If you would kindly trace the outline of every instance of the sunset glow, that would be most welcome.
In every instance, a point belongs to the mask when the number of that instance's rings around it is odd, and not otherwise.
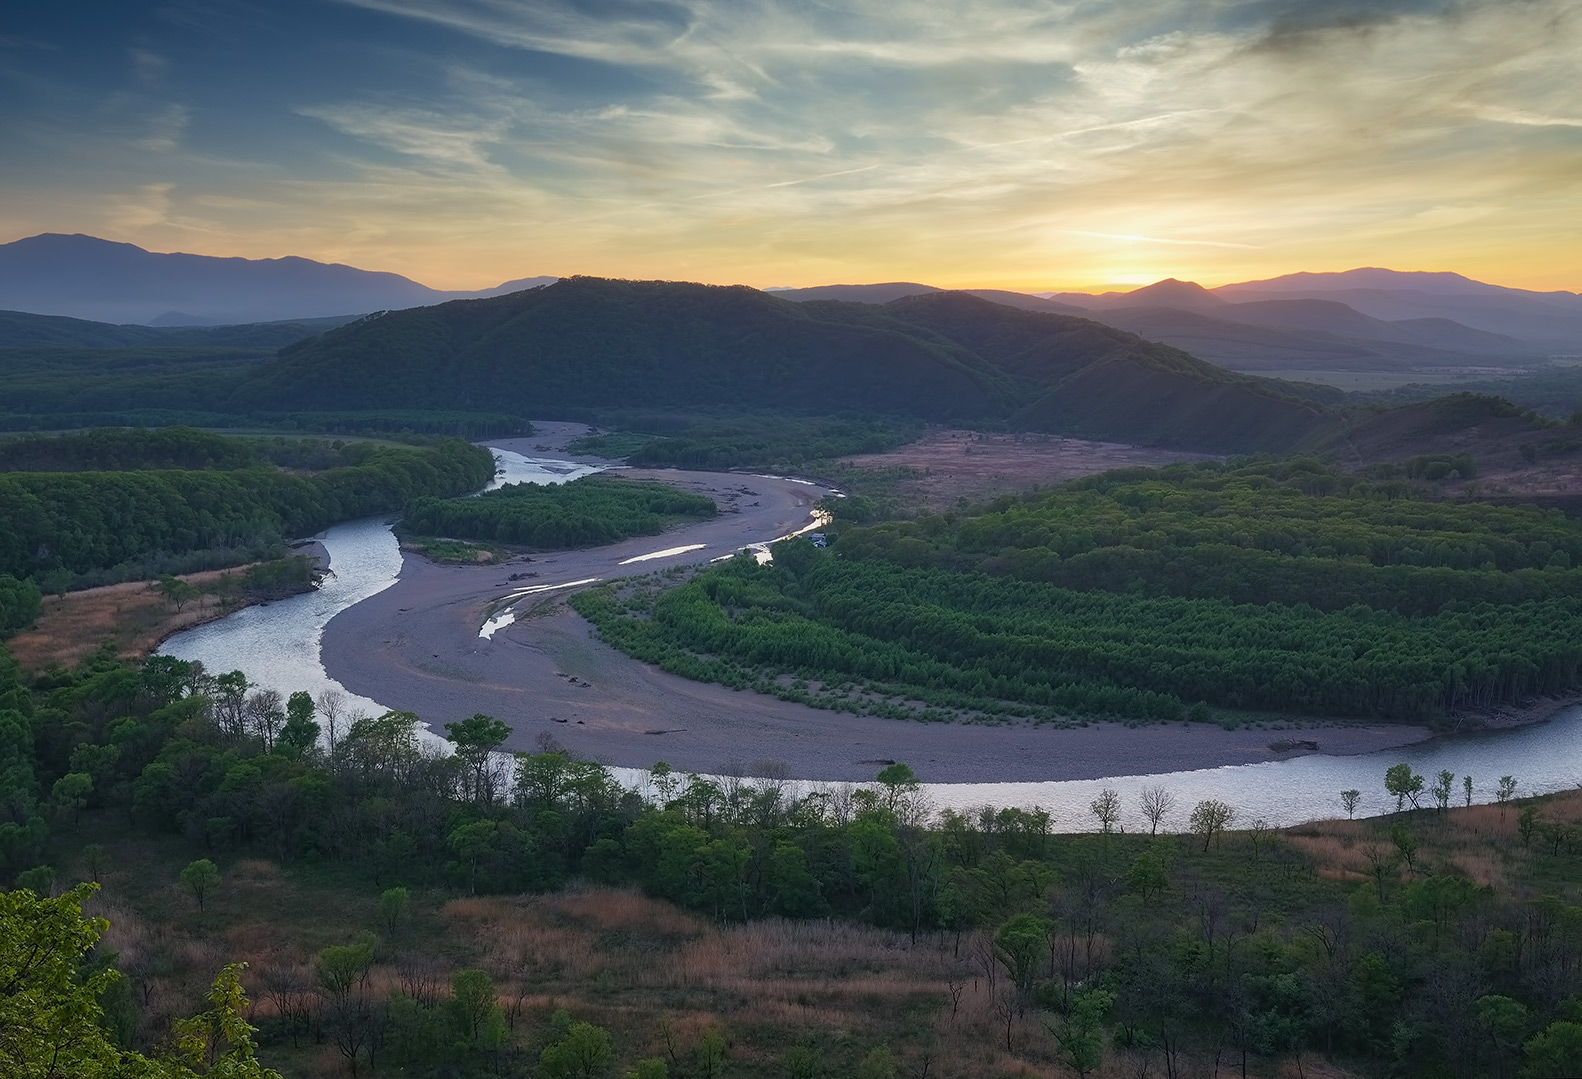
[[[1205,0],[790,3],[765,0],[283,0],[279,3],[130,0],[120,5],[31,5],[7,15],[0,54],[7,151],[0,159],[0,242],[44,232],[82,232],[158,250],[258,258],[296,255],[405,274],[436,288],[480,288],[528,275],[572,273],[786,286],[893,280],[1032,291],[1136,285],[1171,276],[1212,284],[1363,265],[1446,271],[1527,289],[1582,289],[1582,82],[1582,5],[1573,0],[1318,2],[1311,0]]]

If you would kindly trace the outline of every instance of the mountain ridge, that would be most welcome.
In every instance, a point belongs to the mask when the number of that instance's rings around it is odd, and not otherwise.
[[[529,292],[395,312],[361,320],[293,345],[254,368],[232,397],[239,408],[293,408],[308,400],[336,399],[349,407],[503,408],[537,416],[598,407],[772,408],[785,411],[894,413],[942,423],[1007,423],[1093,438],[1222,449],[1227,452],[1297,446],[1329,435],[1335,425],[1324,409],[1296,396],[1301,390],[1219,369],[1186,353],[1088,319],[1009,307],[963,293],[941,291],[876,305],[824,300],[798,303],[747,287],[575,277]]]
[[[1304,272],[1210,288],[1171,277],[1128,292],[1033,294],[984,289],[962,291],[1001,305],[1088,318],[1162,342],[1231,369],[1264,373],[1326,369],[1410,371],[1462,366],[1507,367],[1582,352],[1582,296],[1562,291],[1539,293],[1479,282],[1458,273],[1364,267],[1338,272]],[[466,292],[437,290],[397,274],[290,256],[260,259],[149,252],[133,244],[74,234],[46,233],[0,245],[0,308],[126,326],[185,327],[301,323],[504,295],[551,284],[556,277],[517,278],[489,289]],[[919,282],[897,282],[766,290],[765,294],[800,303],[834,300],[883,305],[905,297],[949,291]]]
[[[484,297],[546,284],[556,278],[523,278],[490,289],[467,292],[435,290],[396,273],[365,270],[340,263],[324,263],[294,255],[265,259],[151,252],[132,244],[78,234],[44,233],[0,245],[0,308],[116,324],[148,324],[176,313],[207,324],[237,325],[334,316],[439,303],[455,299]]]

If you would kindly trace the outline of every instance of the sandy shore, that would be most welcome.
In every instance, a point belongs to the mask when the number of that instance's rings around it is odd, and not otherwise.
[[[608,579],[721,557],[750,542],[771,540],[805,525],[824,489],[791,480],[715,473],[633,471],[711,495],[723,506],[720,518],[606,548],[548,554],[530,562],[485,566],[441,566],[407,554],[397,584],[332,619],[323,637],[324,666],[351,691],[422,716],[435,729],[479,711],[505,719],[514,729],[506,748],[532,751],[550,743],[603,764],[646,768],[662,758],[675,769],[711,772],[781,772],[789,777],[833,781],[866,781],[890,761],[904,761],[930,782],[1001,782],[1082,779],[1196,769],[1282,759],[1314,751],[1271,748],[1276,743],[1316,742],[1320,753],[1359,754],[1423,740],[1433,733],[1419,725],[1315,726],[1274,731],[1177,724],[1137,727],[1103,723],[1067,730],[1027,725],[928,724],[835,713],[672,676],[631,659],[593,638],[592,627],[560,602],[555,586],[593,578]],[[529,455],[552,454],[583,429],[575,424],[540,424],[537,436],[494,444]],[[513,591],[543,585],[547,591],[516,608],[520,620],[483,639],[479,629]],[[621,563],[650,553],[696,544],[702,548],[646,561]]]

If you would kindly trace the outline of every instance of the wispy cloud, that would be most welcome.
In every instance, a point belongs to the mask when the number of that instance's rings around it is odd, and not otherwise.
[[[177,45],[156,33],[127,42],[119,103],[101,110],[102,138],[130,130],[149,159],[135,182],[161,183],[172,158],[191,173],[171,189],[165,218],[243,236],[252,227],[352,261],[389,257],[421,279],[429,266],[475,275],[458,286],[548,270],[812,283],[826,276],[1028,286],[1167,274],[1221,279],[1364,261],[1418,266],[1464,248],[1496,262],[1561,265],[1559,238],[1582,228],[1582,210],[1568,194],[1582,167],[1582,93],[1573,74],[1582,43],[1579,0],[1213,0],[982,0],[969,8],[942,0],[599,0],[339,0],[332,21],[346,26],[306,80],[282,72],[260,89],[290,153],[250,161],[204,146],[200,114],[174,102],[184,68]],[[272,24],[268,7],[239,0],[169,0],[166,24],[213,49],[237,49]],[[229,191],[245,164],[251,188]]]
[[[1582,117],[1561,117],[1544,115],[1519,109],[1491,106],[1472,106],[1470,110],[1478,118],[1499,123],[1543,127],[1551,126],[1572,127],[1582,127]]]
[[[1069,234],[1124,241],[1167,245],[1216,247],[1237,249],[1256,250],[1260,245],[1201,239],[1188,239],[1157,237],[1129,234],[1113,233],[1074,229],[1069,229]]]

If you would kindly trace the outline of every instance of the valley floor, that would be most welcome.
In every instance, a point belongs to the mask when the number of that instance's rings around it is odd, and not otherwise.
[[[821,490],[795,481],[723,473],[633,472],[708,493],[739,511],[662,536],[589,551],[558,552],[522,566],[441,566],[407,554],[398,583],[332,619],[322,638],[325,669],[352,692],[421,716],[435,730],[478,712],[499,717],[514,729],[505,749],[532,751],[551,744],[606,765],[647,768],[662,759],[679,771],[783,775],[830,782],[867,781],[886,763],[903,760],[925,781],[957,783],[1057,781],[1188,770],[1275,760],[1311,751],[1294,744],[1315,741],[1323,754],[1359,754],[1424,740],[1434,733],[1422,726],[1329,724],[1294,720],[1278,732],[1247,727],[1230,731],[1211,724],[1135,726],[1106,722],[1068,729],[1026,724],[934,724],[828,711],[666,674],[593,639],[592,626],[559,603],[557,591],[488,640],[478,630],[511,588],[615,577],[677,564],[669,559],[620,567],[628,556],[699,542],[711,545],[690,558],[699,561],[804,525]],[[1024,459],[1024,469],[1042,461],[1041,477],[1020,476],[1019,487],[1130,464],[1163,464],[1166,453],[1064,439],[1021,445],[997,436],[988,444]],[[528,454],[555,454],[581,425],[539,424],[540,435],[503,446]],[[967,462],[980,460],[965,432],[943,432],[932,438]],[[508,567],[539,575],[512,583],[502,577]]]

